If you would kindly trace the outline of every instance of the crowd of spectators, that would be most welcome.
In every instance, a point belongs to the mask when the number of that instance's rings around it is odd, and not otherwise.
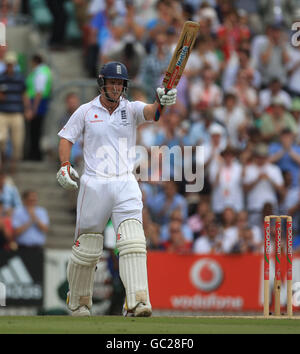
[[[129,99],[153,102],[156,87],[160,85],[184,22],[191,19],[200,23],[200,31],[183,75],[178,86],[177,103],[166,111],[158,123],[142,125],[138,130],[137,144],[145,147],[151,156],[151,146],[180,146],[183,152],[185,146],[201,146],[205,149],[203,159],[194,147],[192,156],[184,158],[183,165],[195,169],[198,165],[204,173],[204,187],[200,192],[186,193],[187,180],[175,181],[176,170],[184,167],[175,165],[171,157],[171,181],[163,182],[158,179],[162,176],[161,165],[166,162],[161,160],[157,171],[150,172],[158,178],[150,181],[140,181],[144,204],[144,226],[149,248],[184,253],[228,253],[263,252],[263,217],[269,214],[285,214],[293,216],[296,250],[300,244],[300,50],[291,44],[291,26],[300,11],[300,6],[293,0],[270,1],[262,0],[89,0],[73,0],[77,21],[82,37],[82,48],[87,76],[95,78],[102,64],[111,60],[122,61],[128,68],[130,79]],[[81,102],[74,92],[66,96],[66,114],[61,121],[61,125]],[[49,43],[51,49],[60,50],[64,45],[64,36],[57,37],[54,24]],[[72,164],[80,164],[81,141],[72,150]],[[25,117],[33,118],[32,107],[25,99]],[[64,34],[63,12],[55,18]],[[50,10],[54,13],[53,5],[56,1],[47,1]],[[35,114],[40,115],[36,105]],[[40,80],[40,85],[45,84],[45,80]],[[1,108],[1,92],[0,88],[0,112]]]
[[[0,46],[0,248],[9,251],[25,248],[44,247],[49,224],[48,214],[46,209],[38,205],[38,193],[33,189],[23,189],[15,183],[15,176],[18,170],[20,160],[42,161],[41,140],[43,132],[43,126],[48,107],[52,85],[52,76],[50,67],[45,63],[39,52],[26,58],[27,66],[23,58],[24,53],[18,52],[11,42],[5,46]],[[0,22],[8,26],[16,26],[21,15],[29,12],[29,1],[5,0],[0,2]]]

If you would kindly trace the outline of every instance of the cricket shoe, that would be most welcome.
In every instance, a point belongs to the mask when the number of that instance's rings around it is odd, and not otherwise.
[[[77,309],[73,311],[71,311],[71,315],[75,317],[86,317],[91,316],[90,312],[87,306],[83,305],[85,306],[81,306]]]
[[[150,317],[152,314],[152,310],[151,306],[145,304],[141,302],[134,308],[135,309],[129,310],[127,308],[126,303],[124,304],[123,309],[123,316],[126,317]]]

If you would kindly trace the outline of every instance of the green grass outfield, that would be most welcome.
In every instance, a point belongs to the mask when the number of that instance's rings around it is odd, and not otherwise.
[[[126,318],[119,316],[101,316],[78,318],[67,316],[0,316],[0,334],[76,334],[80,333],[85,334],[188,334],[300,334],[300,317],[289,318],[272,318],[266,319],[258,317],[163,317],[141,318]]]

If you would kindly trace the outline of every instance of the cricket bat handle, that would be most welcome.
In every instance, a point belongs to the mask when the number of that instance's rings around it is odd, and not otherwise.
[[[160,104],[158,96],[157,97],[158,107],[155,113],[154,121],[158,121],[163,111],[165,106],[164,106]],[[165,88],[165,94],[171,89],[169,88]]]

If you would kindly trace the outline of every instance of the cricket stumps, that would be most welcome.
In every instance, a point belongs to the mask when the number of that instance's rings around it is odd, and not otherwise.
[[[271,245],[271,220],[275,218],[275,267],[274,290],[274,316],[280,316],[280,308],[281,276],[281,225],[282,219],[286,219],[286,247],[287,267],[286,271],[287,277],[287,316],[293,316],[292,301],[292,244],[293,240],[292,231],[292,217],[284,215],[272,215],[264,217],[264,316],[268,317],[270,313],[270,295],[269,291],[270,287],[269,280],[270,282],[270,267]]]

